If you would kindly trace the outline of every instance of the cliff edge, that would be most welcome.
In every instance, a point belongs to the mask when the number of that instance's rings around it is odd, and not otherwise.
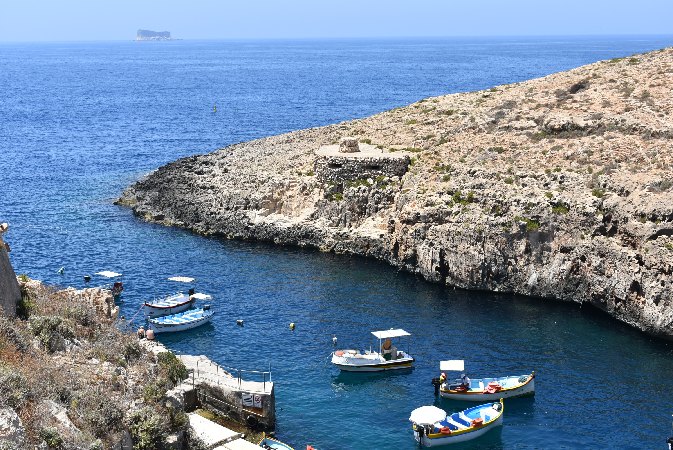
[[[0,315],[4,315],[10,318],[16,316],[16,307],[21,298],[21,291],[14,271],[9,258],[9,246],[3,240],[3,235],[7,228],[7,224],[4,223],[0,225]]]
[[[606,61],[524,82],[428,99],[367,118],[238,144],[204,155],[185,158],[162,167],[126,190],[119,201],[144,219],[229,238],[262,240],[374,257],[433,281],[462,288],[498,291],[592,305],[652,335],[673,340],[673,117],[673,48]]]

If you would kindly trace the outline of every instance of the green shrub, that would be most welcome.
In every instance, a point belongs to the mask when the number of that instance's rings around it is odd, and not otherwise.
[[[415,119],[410,119],[405,122],[405,125],[413,125],[418,123],[419,122]]]
[[[33,398],[33,394],[25,377],[10,367],[0,365],[0,405],[6,405],[18,410]]]
[[[569,212],[569,208],[567,206],[563,205],[557,205],[552,207],[552,212],[555,214],[566,214]]]
[[[592,188],[592,195],[598,198],[603,198],[605,193],[606,192],[602,189],[598,188],[594,188],[593,190]]]
[[[551,199],[553,197],[553,193],[549,191],[547,191],[546,193],[545,191],[545,196],[549,199]]]
[[[370,146],[372,142],[370,138],[369,140],[368,138],[366,139],[360,139],[359,142],[367,144],[370,144]]]
[[[540,225],[539,221],[519,216],[517,216],[513,219],[518,222],[525,222],[526,224],[526,231],[531,232],[538,231],[540,227]]]
[[[126,362],[130,363],[138,359],[142,356],[142,349],[139,343],[135,340],[131,340],[124,345],[123,355]]]
[[[69,339],[74,337],[74,332],[62,318],[57,316],[36,316],[30,318],[29,326],[32,332],[48,352],[52,353],[60,350],[64,350],[65,346],[64,339]]]
[[[166,430],[163,417],[151,407],[146,407],[133,413],[129,419],[129,431],[132,437],[134,443],[133,450],[151,450],[163,447],[165,442],[164,437]]]
[[[172,382],[174,385],[184,380],[188,377],[188,371],[185,365],[171,352],[162,352],[157,355],[157,357],[161,375]]]
[[[45,442],[50,449],[63,449],[63,439],[60,435],[57,429],[53,427],[49,427],[41,429],[39,433],[39,437]]]
[[[166,394],[167,388],[161,381],[154,381],[144,386],[143,391],[143,398],[146,403],[156,403],[160,401],[164,396]]]
[[[88,425],[90,430],[93,435],[99,438],[103,438],[113,432],[121,429],[123,422],[125,407],[116,399],[98,386],[94,386],[80,393],[77,399],[73,400],[70,406],[84,421]]]

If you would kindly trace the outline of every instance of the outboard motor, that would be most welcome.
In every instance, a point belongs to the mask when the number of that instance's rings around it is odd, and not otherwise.
[[[434,387],[434,395],[437,396],[439,395],[439,392],[441,384],[442,384],[440,378],[438,377],[434,377],[431,382]]]
[[[667,439],[668,448],[669,450],[673,450],[673,436],[672,436]]]
[[[194,288],[190,288],[188,291],[188,295],[191,296],[195,294],[195,290]]]

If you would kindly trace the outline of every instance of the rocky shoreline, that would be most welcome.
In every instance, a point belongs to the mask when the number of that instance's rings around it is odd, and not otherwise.
[[[438,283],[469,289],[490,290],[591,305],[653,336],[673,340],[673,177],[670,169],[673,161],[673,48],[625,58],[604,61],[538,79],[479,91],[432,98],[366,118],[237,144],[206,155],[193,156],[165,165],[124,191],[118,202],[146,220],[186,228],[203,234],[317,248],[321,250],[374,257]],[[330,150],[348,136],[359,141],[360,152]]]

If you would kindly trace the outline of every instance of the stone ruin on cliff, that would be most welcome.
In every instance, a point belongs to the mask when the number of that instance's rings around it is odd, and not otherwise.
[[[389,153],[373,145],[361,142],[352,137],[343,137],[339,143],[320,147],[316,152],[316,159],[314,163],[315,174],[320,182],[337,182],[371,178],[375,179],[380,176],[389,177],[401,177],[407,172],[410,162],[410,155],[404,151]]]
[[[6,223],[0,224],[0,315],[5,315],[13,318],[16,314],[16,307],[21,298],[21,293],[19,285],[8,255],[10,249],[8,244],[3,241],[3,234],[8,230],[8,226]]]

